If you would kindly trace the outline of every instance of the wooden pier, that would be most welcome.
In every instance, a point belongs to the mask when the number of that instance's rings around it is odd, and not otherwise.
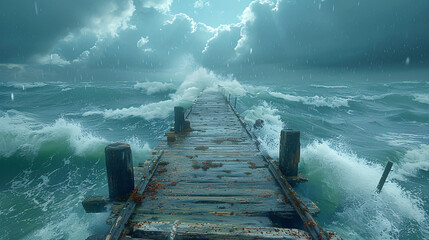
[[[135,189],[129,196],[121,201],[110,200],[106,198],[86,198],[84,205],[88,212],[100,211],[110,204],[113,208],[107,222],[112,226],[108,235],[88,237],[88,239],[265,239],[341,239],[334,234],[325,232],[311,216],[319,212],[317,206],[309,200],[301,199],[287,182],[287,178],[278,167],[278,162],[269,159],[260,152],[258,143],[243,120],[225,97],[219,91],[203,92],[187,112],[182,114],[187,121],[175,126],[176,130],[166,134],[168,139],[160,142],[154,150],[151,160],[140,164],[134,170]],[[176,115],[181,113],[182,109],[175,109]],[[176,117],[176,124],[182,121]]]

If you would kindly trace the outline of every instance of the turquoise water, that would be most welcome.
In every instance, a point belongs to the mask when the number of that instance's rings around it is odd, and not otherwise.
[[[255,132],[267,153],[274,157],[278,156],[278,139],[280,130],[285,127],[300,130],[302,135],[302,155],[300,169],[308,178],[310,182],[296,186],[297,192],[310,198],[320,206],[321,212],[317,219],[325,229],[339,233],[345,239],[428,239],[429,233],[429,70],[351,71],[306,70],[288,71],[281,69],[259,69],[237,76],[219,76],[200,68],[181,77],[171,78],[154,74],[147,74],[139,80],[120,79],[108,81],[91,77],[77,81],[30,79],[23,81],[3,79],[0,88],[0,239],[84,239],[89,235],[106,231],[105,219],[107,214],[85,214],[81,202],[86,195],[107,195],[103,149],[109,142],[122,141],[131,143],[135,164],[148,158],[151,151],[172,123],[172,110],[175,105],[189,106],[201,91],[221,85],[238,98],[237,109],[250,124],[260,117],[266,122],[264,128]],[[385,164],[389,160],[394,162],[393,170],[381,194],[374,193]]]

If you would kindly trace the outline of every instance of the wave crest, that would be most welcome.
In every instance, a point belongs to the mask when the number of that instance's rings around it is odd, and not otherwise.
[[[427,94],[415,94],[414,97],[414,101],[421,102],[419,103],[429,104],[429,95]]]
[[[169,92],[175,89],[175,87],[174,85],[170,83],[156,82],[143,82],[139,83],[136,83],[134,86],[135,89],[140,89],[145,90],[146,94],[148,95],[152,95],[156,93]]]
[[[2,137],[0,140],[0,156],[8,157],[20,151],[20,154],[37,154],[40,148],[47,143],[60,142],[66,141],[75,154],[81,156],[101,149],[107,142],[105,139],[95,136],[88,132],[84,131],[79,123],[69,122],[63,118],[59,118],[52,124],[47,125],[39,123],[29,116],[14,110],[10,110],[0,117],[0,134]]]
[[[406,152],[401,163],[400,170],[399,168],[398,174],[404,176],[410,176],[414,177],[418,176],[419,171],[429,171],[429,145],[424,144],[420,144],[417,148],[409,150]],[[399,177],[400,180],[404,180],[403,178]]]
[[[278,92],[270,92],[270,95],[277,98],[283,99],[287,101],[298,102],[300,102],[306,105],[310,105],[318,107],[325,107],[334,108],[345,107],[349,107],[348,102],[352,99],[350,99],[339,97],[333,96],[335,97],[325,97],[319,96],[307,97],[297,96],[286,94],[285,94]]]

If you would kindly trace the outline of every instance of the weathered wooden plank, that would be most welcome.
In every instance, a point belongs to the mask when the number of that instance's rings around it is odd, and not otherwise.
[[[231,225],[221,224],[208,224],[202,223],[198,224],[186,223],[154,222],[144,222],[134,227],[133,231],[136,237],[152,238],[157,239],[168,239],[173,228],[175,229],[175,239],[179,240],[182,239],[235,239],[233,240],[241,239],[245,240],[262,239],[299,239],[306,240],[311,239],[304,231],[295,229],[286,229],[270,227],[239,227]]]

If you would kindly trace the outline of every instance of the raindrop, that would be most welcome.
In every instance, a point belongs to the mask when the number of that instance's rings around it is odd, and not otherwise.
[[[253,48],[250,48],[250,54],[252,54],[253,50]]]
[[[14,101],[14,95],[15,94],[11,93],[11,100]]]
[[[408,65],[410,64],[410,59],[408,56],[405,61],[405,64]]]
[[[36,1],[34,1],[34,4],[36,16],[38,16],[38,6]]]

